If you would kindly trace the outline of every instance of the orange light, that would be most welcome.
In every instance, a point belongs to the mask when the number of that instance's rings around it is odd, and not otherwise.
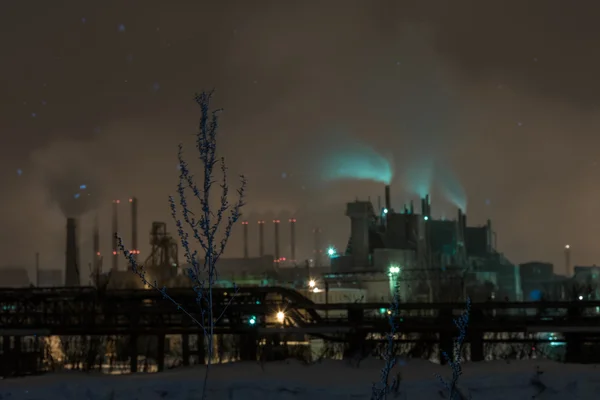
[[[129,198],[129,201],[130,203],[134,201],[133,200],[132,198]]]
[[[117,252],[115,251],[112,252],[113,255],[117,255]]]

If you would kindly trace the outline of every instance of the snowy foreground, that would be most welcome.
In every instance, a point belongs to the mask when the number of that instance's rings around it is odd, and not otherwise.
[[[372,360],[361,363],[360,368],[352,367],[341,361],[325,361],[319,364],[305,366],[295,361],[267,363],[264,368],[254,363],[239,363],[213,366],[208,398],[212,400],[305,399],[369,399],[371,383],[379,378],[380,362]],[[173,370],[158,374],[143,374],[107,376],[70,372],[23,378],[0,380],[0,400],[188,400],[199,399],[204,367]],[[543,360],[500,361],[465,364],[461,387],[464,392],[474,400],[487,399],[598,399],[600,392],[600,368],[594,365],[566,365]],[[395,398],[404,399],[443,399],[440,394],[441,386],[433,374],[438,373],[448,377],[451,369],[421,360],[400,361],[395,370],[401,372],[400,394]],[[543,373],[535,379],[537,366]]]

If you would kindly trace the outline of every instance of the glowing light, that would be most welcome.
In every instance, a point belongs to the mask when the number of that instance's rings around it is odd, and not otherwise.
[[[583,300],[583,296],[581,294],[578,298],[579,300]]]
[[[322,291],[318,288],[316,286],[313,290],[312,289],[313,293],[319,293]]]
[[[113,255],[117,255],[117,252],[115,251],[112,252]]]
[[[81,194],[77,193],[75,195],[74,193],[74,198],[77,199],[81,196],[79,195]]]
[[[81,184],[79,188],[82,190],[85,190],[87,187],[85,184],[82,184],[82,186]]]
[[[279,323],[283,323],[285,319],[285,313],[281,311],[278,311],[276,315],[277,320]]]
[[[384,208],[383,211],[384,214],[387,214],[388,213],[388,209],[386,208]]]
[[[566,246],[565,244],[565,249],[570,249],[570,245],[568,243]]]
[[[400,269],[401,270],[399,266],[390,266],[389,269],[389,273],[392,274],[396,274],[400,273]]]
[[[309,286],[310,288],[314,288],[316,285],[316,284],[315,280],[310,280],[309,282]]]
[[[255,325],[257,321],[255,316],[251,316],[248,321],[249,324],[251,325]]]
[[[386,308],[380,308],[379,310],[380,314],[385,314],[387,310]]]
[[[428,216],[424,216],[424,220],[427,221],[428,221],[429,217]]]

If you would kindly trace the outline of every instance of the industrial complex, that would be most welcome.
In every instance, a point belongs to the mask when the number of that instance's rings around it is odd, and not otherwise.
[[[458,208],[455,219],[437,219],[433,217],[429,196],[422,197],[418,209],[411,203],[397,206],[391,203],[390,185],[383,189],[376,206],[370,201],[357,200],[346,204],[345,215],[351,220],[346,248],[340,250],[323,247],[320,227],[313,228],[314,249],[312,258],[298,261],[296,249],[296,219],[291,217],[283,227],[281,220],[242,221],[243,243],[243,258],[221,258],[218,263],[218,282],[219,287],[242,286],[285,286],[299,291],[317,302],[345,302],[349,301],[374,302],[389,301],[395,292],[403,302],[445,302],[462,301],[468,296],[475,301],[505,300],[509,301],[587,299],[598,299],[596,280],[599,275],[596,267],[570,266],[570,246],[565,246],[565,261],[569,276],[556,275],[552,263],[532,262],[519,265],[512,264],[496,247],[494,233],[490,219],[484,226],[468,226],[466,214]],[[89,265],[90,274],[82,274],[82,262],[78,242],[80,235],[77,218],[68,218],[66,222],[66,253],[64,270],[38,269],[35,282],[29,281],[26,270],[8,269],[0,272],[4,277],[1,281],[3,286],[72,286],[89,285],[118,289],[140,289],[144,287],[139,277],[131,273],[119,249],[115,233],[119,231],[119,200],[113,200],[112,212],[110,268],[106,264],[107,258],[100,254],[100,233],[96,216],[93,229],[93,252]],[[133,197],[128,200],[131,227],[130,252],[144,268],[150,280],[167,287],[186,287],[190,285],[186,271],[188,267],[178,249],[178,239],[170,236],[165,222],[152,222],[150,230],[150,255],[140,258],[137,211],[139,201]],[[290,241],[286,258],[280,250],[280,229],[288,225]],[[249,238],[254,233],[258,238],[257,256],[250,257]],[[272,252],[265,248],[265,232],[270,226],[274,237]]]

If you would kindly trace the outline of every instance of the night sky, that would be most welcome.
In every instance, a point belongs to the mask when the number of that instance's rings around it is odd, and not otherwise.
[[[1,265],[33,267],[34,253],[40,251],[43,268],[64,266],[65,212],[82,214],[82,262],[89,262],[91,210],[99,206],[104,254],[109,251],[111,200],[138,196],[142,256],[148,253],[146,235],[153,220],[170,222],[167,195],[175,193],[177,178],[177,143],[183,142],[194,167],[193,139],[199,114],[193,99],[195,92],[215,88],[214,106],[221,107],[220,153],[226,157],[231,173],[245,173],[249,182],[245,214],[254,233],[257,219],[298,217],[298,253],[309,255],[314,243],[310,231],[317,224],[324,229],[324,241],[344,248],[349,226],[342,203],[383,193],[386,170],[392,171],[393,200],[395,207],[424,191],[432,192],[434,215],[454,218],[457,205],[466,206],[470,224],[479,225],[490,217],[498,234],[498,246],[514,263],[536,260],[550,261],[563,273],[563,245],[570,243],[574,264],[600,263],[600,129],[600,23],[600,3],[594,0],[416,1],[155,1],[77,1],[7,0],[0,2],[1,46],[0,168]],[[240,228],[230,242],[229,256],[241,256]],[[128,212],[124,206],[121,222],[125,239],[129,239]],[[282,254],[286,256],[287,228],[282,228]],[[258,253],[253,237],[251,255]]]

